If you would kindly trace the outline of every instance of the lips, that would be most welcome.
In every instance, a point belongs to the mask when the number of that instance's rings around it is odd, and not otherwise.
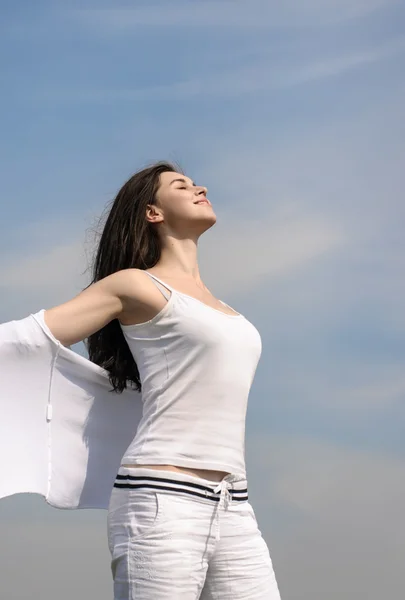
[[[195,204],[205,204],[210,205],[210,202],[206,199],[202,200],[200,200],[195,202]]]

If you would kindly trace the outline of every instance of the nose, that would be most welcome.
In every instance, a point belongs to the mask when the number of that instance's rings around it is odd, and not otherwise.
[[[208,191],[206,187],[202,186],[198,186],[197,196],[202,194],[206,196]]]

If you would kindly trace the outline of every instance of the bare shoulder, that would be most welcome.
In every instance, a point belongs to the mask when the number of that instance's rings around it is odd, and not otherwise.
[[[143,270],[134,268],[120,271],[121,275],[120,290],[120,296],[123,309],[119,319],[122,325],[131,325],[146,322],[153,318],[157,313],[161,311],[166,302],[166,300],[147,274]]]
[[[148,289],[148,283],[149,279],[143,270],[135,268],[129,268],[116,272],[117,280],[117,284],[119,288],[119,292],[122,297],[130,297],[133,299],[143,295],[146,286]]]
[[[117,281],[119,288],[118,293],[127,309],[133,310],[135,304],[150,304],[151,300],[156,293],[155,287],[148,276],[143,270],[135,268],[129,268],[117,272]]]

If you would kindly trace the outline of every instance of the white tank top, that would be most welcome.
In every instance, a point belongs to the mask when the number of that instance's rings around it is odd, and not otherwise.
[[[216,470],[234,473],[246,477],[245,458],[245,424],[249,392],[260,356],[262,347],[260,333],[242,314],[227,314],[173,288],[145,270],[156,283],[167,301],[163,309],[150,321],[133,325],[120,325],[138,368],[142,385],[143,414],[135,436],[120,463],[147,464],[165,464],[188,468]],[[170,296],[164,288],[170,289]]]

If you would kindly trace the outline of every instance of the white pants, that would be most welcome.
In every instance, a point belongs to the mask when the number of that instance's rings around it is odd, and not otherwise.
[[[248,501],[247,481],[232,474],[228,475],[219,483],[182,473],[141,467],[120,467],[112,492],[108,513],[108,544],[112,556],[111,567],[114,583],[114,600],[281,600],[268,548],[258,527],[253,508]]]

